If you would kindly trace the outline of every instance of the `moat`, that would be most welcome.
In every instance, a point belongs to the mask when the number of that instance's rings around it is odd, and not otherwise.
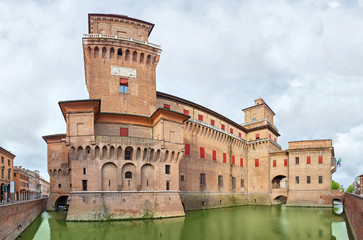
[[[340,215],[334,214],[334,209],[330,208],[299,208],[279,206],[245,206],[239,207],[187,212],[186,217],[155,220],[114,221],[106,222],[65,222],[66,212],[62,211],[56,212],[43,212],[21,235],[18,239],[112,239],[174,239],[172,240],[191,239],[269,239],[353,239],[350,233],[347,229],[348,225],[344,214]],[[339,209],[335,209],[335,211],[339,213]]]

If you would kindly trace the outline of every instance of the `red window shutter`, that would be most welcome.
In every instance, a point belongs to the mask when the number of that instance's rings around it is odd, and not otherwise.
[[[307,164],[311,164],[311,157],[309,156],[307,156]]]
[[[233,134],[233,128],[230,128],[230,133]]]
[[[211,125],[214,126],[215,126],[215,121],[213,120],[211,120]]]
[[[319,156],[319,164],[322,164],[323,162],[323,157],[321,156]]]
[[[287,166],[287,159],[284,159],[284,166]]]
[[[255,167],[259,167],[259,159],[255,159]]]
[[[241,133],[239,133],[239,138],[241,138]]]
[[[205,158],[205,156],[204,147],[200,147],[200,158]]]
[[[185,115],[189,115],[189,110],[184,109],[184,113]]]
[[[221,129],[224,130],[225,130],[225,125],[223,124],[221,124]]]
[[[128,79],[120,78],[120,85],[128,86]]]
[[[271,139],[271,134],[269,134],[269,138]]]
[[[227,157],[226,153],[223,153],[223,163],[226,163]]]
[[[276,160],[273,160],[273,167],[276,167]]]
[[[240,158],[240,166],[243,167],[243,158]]]
[[[259,139],[260,137],[260,135],[258,134],[256,134],[256,139]]]
[[[203,115],[198,114],[200,115],[198,115],[198,120],[201,121],[203,121]]]
[[[185,144],[185,154],[186,156],[190,156],[190,144]]]
[[[164,108],[169,109],[170,109],[170,105],[166,104],[164,104]]]
[[[232,165],[235,165],[235,156],[232,156]]]
[[[278,143],[277,142],[277,139],[275,138],[274,137],[274,142]]]
[[[120,136],[124,136],[128,137],[128,128],[120,128]]]
[[[216,157],[216,150],[213,150],[212,153],[212,158],[215,162],[217,160]]]

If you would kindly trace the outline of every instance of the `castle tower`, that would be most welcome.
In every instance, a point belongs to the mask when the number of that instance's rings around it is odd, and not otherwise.
[[[273,124],[273,119],[275,114],[262,98],[254,99],[254,105],[243,110],[245,114],[245,123],[242,125],[248,130],[247,137],[247,141],[249,142],[248,153],[248,183],[249,200],[252,202],[262,202],[267,203],[271,200],[265,195],[270,191],[269,187],[270,183],[269,175],[270,161],[269,153],[273,151],[277,151],[282,148],[277,144],[277,137],[280,136],[277,129]]]
[[[90,99],[102,99],[101,112],[123,113],[150,116],[156,109],[156,76],[155,72],[161,50],[161,46],[147,42],[148,38],[153,28],[154,24],[120,15],[108,14],[88,14],[89,28],[89,34],[84,34],[83,43],[86,84]]]

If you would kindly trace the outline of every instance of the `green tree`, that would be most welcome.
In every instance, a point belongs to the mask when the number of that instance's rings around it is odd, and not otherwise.
[[[340,188],[340,184],[339,183],[334,181],[333,179],[332,181],[332,190],[339,190]]]
[[[351,185],[350,184],[346,191],[347,193],[351,193],[356,190],[355,189],[352,185]]]

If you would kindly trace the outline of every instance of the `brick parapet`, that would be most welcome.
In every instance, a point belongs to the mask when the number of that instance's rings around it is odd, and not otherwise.
[[[356,195],[348,193],[344,193],[344,205],[346,214],[349,222],[350,228],[354,236],[357,240],[363,239],[363,196]]]
[[[45,210],[48,198],[44,198],[40,199],[22,202],[0,206],[0,214],[1,218],[0,223],[0,239],[6,240],[10,240],[15,239],[34,221],[36,217],[37,217]]]

